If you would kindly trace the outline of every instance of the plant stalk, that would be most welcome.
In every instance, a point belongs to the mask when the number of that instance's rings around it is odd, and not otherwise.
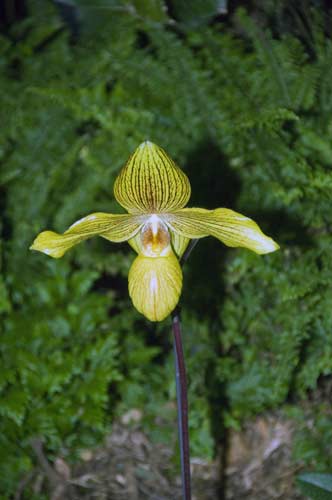
[[[172,317],[172,323],[174,343],[176,378],[177,407],[178,415],[178,428],[180,451],[182,484],[183,500],[191,500],[191,487],[190,464],[189,434],[188,425],[188,411],[187,388],[185,363],[182,345],[181,332],[181,324],[179,314],[177,310]]]
[[[182,344],[181,329],[181,323],[179,309],[177,308],[172,315],[172,325],[174,344],[175,363],[176,383],[177,405],[178,429],[181,464],[182,488],[183,496],[183,500],[191,500],[191,485],[190,462],[190,447],[189,440],[188,417],[188,405],[187,390],[186,369]],[[191,241],[180,261],[182,266],[188,258],[191,252],[196,245],[198,241],[197,239]]]

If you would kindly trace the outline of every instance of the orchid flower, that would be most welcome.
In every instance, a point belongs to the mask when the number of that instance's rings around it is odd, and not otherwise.
[[[232,210],[225,208],[210,210],[199,208],[184,208],[190,198],[191,190],[190,183],[186,175],[172,160],[163,149],[149,141],[145,141],[137,148],[119,174],[114,184],[114,197],[129,212],[124,214],[93,213],[75,222],[62,235],[52,231],[44,231],[39,234],[30,248],[44,253],[54,258],[60,258],[73,246],[86,239],[98,235],[112,242],[128,242],[138,254],[129,271],[129,294],[136,309],[152,321],[161,321],[171,313],[178,303],[182,287],[182,273],[179,261],[191,239],[197,239],[212,235],[229,247],[245,247],[259,254],[265,254],[276,250],[280,247],[269,237],[264,234],[253,220]]]

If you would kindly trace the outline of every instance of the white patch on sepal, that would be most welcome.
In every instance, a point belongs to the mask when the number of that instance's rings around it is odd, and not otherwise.
[[[137,147],[141,149],[142,149],[146,147],[153,147],[154,145],[151,141],[147,140],[143,142]]]
[[[258,243],[259,245],[256,250],[260,252],[261,253],[269,253],[274,251],[278,249],[280,247],[279,246],[273,239],[269,237],[264,234],[250,228],[246,228],[242,231],[244,235],[245,235],[251,240]]]

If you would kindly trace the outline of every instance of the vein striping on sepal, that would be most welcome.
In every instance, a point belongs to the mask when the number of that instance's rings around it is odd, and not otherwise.
[[[202,238],[210,235],[217,238],[228,246],[233,247],[245,247],[259,254],[264,254],[272,252],[280,248],[272,239],[264,234],[256,223],[252,219],[245,217],[238,213],[229,209],[221,208],[213,210],[209,210],[197,208],[187,208],[168,214],[163,215],[162,218],[171,230],[176,232],[180,235],[189,238]]]
[[[110,241],[117,242],[126,241],[135,236],[142,226],[145,220],[144,216],[135,216],[127,214],[114,214],[96,213],[79,220],[73,224],[68,230],[61,234],[51,231],[44,231],[38,235],[30,248],[36,250],[40,251],[55,258],[59,258],[63,256],[65,252],[78,243],[91,237],[96,235],[100,235]]]
[[[151,142],[147,141],[140,146],[133,154],[115,181],[114,190],[115,197],[120,204],[130,212],[142,212],[159,213],[167,210],[171,210],[181,208],[188,202],[190,195],[190,184],[188,178],[166,153],[166,152]]]

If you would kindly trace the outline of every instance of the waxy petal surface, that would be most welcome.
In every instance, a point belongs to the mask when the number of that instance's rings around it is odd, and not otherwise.
[[[69,229],[62,234],[51,231],[42,231],[36,238],[30,248],[44,253],[54,258],[59,258],[63,256],[65,252],[75,245],[82,241],[94,236],[99,235],[113,242],[120,242],[125,241],[133,237],[139,230],[142,225],[142,217],[123,214],[93,213],[83,218],[71,225]]]
[[[129,293],[135,307],[142,314],[152,321],[161,321],[167,317],[174,309],[178,303],[182,287],[182,271],[176,256],[171,252],[167,257],[147,257],[140,254],[134,261],[129,272]]]
[[[259,254],[264,254],[272,252],[279,248],[278,244],[271,238],[265,235],[253,220],[241,214],[229,209],[223,208],[219,208],[215,210],[209,210],[197,208],[186,208],[170,214],[163,215],[163,219],[173,231],[188,238],[200,238],[208,236],[214,236],[228,246],[233,247],[245,247]]]
[[[182,257],[190,241],[190,238],[185,237],[180,234],[173,231],[171,233],[171,241],[172,247],[175,253],[180,260]]]
[[[174,210],[184,207],[189,200],[191,191],[189,180],[185,174],[173,161],[162,148],[148,141],[146,141],[137,148],[121,171],[114,184],[114,193],[115,197],[120,204],[131,213],[157,213]]]

